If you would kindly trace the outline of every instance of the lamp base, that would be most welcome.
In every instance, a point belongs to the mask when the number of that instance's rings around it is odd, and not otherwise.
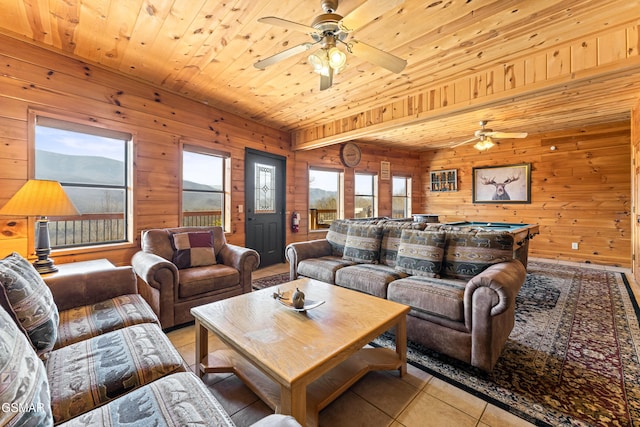
[[[32,264],[35,268],[38,273],[43,274],[51,273],[59,271],[58,270],[58,269],[54,264],[53,260],[46,258],[48,259],[39,259],[33,262]]]
[[[46,217],[42,217],[37,220],[37,231],[35,252],[38,258],[38,259],[32,263],[36,270],[41,274],[57,272],[59,270],[54,266],[54,262],[49,257],[51,252],[48,225],[48,221]]]

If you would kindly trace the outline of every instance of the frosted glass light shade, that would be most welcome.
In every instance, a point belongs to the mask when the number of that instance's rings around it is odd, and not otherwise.
[[[338,70],[344,66],[346,62],[346,57],[345,53],[341,51],[336,47],[332,47],[328,52],[329,60],[329,64],[333,69]]]

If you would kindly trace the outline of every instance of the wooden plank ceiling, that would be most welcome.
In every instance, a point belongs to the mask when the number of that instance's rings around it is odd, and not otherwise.
[[[637,28],[640,21],[639,0],[459,0],[429,1],[407,0],[348,35],[407,60],[408,65],[399,75],[349,54],[346,69],[335,77],[333,87],[320,92],[318,75],[313,72],[304,52],[260,71],[252,64],[283,50],[313,40],[304,33],[257,22],[260,17],[273,16],[308,25],[322,12],[320,0],[31,0],[1,0],[0,32],[51,48],[235,114],[295,134],[344,119],[430,90],[512,61],[526,63],[556,47],[579,42],[583,47],[598,35],[615,28]],[[640,68],[635,60],[625,72],[613,72],[611,67],[573,85],[570,76],[550,89],[543,84],[511,98],[495,97],[482,103],[468,102],[427,115],[408,115],[388,126],[380,125],[372,131],[353,134],[355,140],[418,150],[451,146],[472,136],[481,119],[490,119],[493,130],[535,133],[628,119],[635,100],[639,97]],[[638,57],[638,33],[628,29],[623,47],[597,39],[594,54],[601,56],[620,49],[623,55]],[[341,0],[337,12],[344,17],[366,1],[360,0]],[[341,139],[323,138],[316,146],[327,145],[352,137],[348,134]],[[371,7],[384,9],[385,0],[367,0]],[[577,56],[568,53],[568,61],[575,61]]]

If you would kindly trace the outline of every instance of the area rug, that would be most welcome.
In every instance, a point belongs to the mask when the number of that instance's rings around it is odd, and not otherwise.
[[[252,280],[252,285],[253,289],[258,290],[268,287],[278,285],[289,281],[290,274],[287,271],[286,273],[282,273],[261,278]]]
[[[621,273],[536,262],[529,262],[526,281],[517,298],[515,327],[494,370],[488,374],[410,342],[408,352],[409,363],[512,413],[538,426],[640,426],[640,374],[639,351],[640,335],[638,306],[632,296],[626,277]],[[375,340],[374,345],[393,347],[392,337],[384,336]]]

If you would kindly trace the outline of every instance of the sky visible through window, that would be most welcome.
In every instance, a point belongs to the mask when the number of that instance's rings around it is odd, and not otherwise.
[[[223,175],[220,171],[223,166],[223,159],[220,157],[209,155],[191,152],[185,150],[183,153],[183,180],[205,185],[221,188]]]
[[[310,188],[314,188],[321,189],[328,191],[338,191],[338,182],[336,172],[321,171],[315,170],[309,170],[310,183],[309,184]]]
[[[120,161],[124,161],[123,156],[122,144],[113,144],[113,139],[53,128],[42,126],[36,126],[36,137],[38,149],[67,155],[78,156],[93,156],[109,158]]]

